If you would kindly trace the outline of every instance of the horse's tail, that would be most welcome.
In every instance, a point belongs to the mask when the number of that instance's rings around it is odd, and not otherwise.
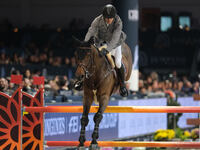
[[[127,68],[126,72],[127,70],[126,74],[125,81],[129,80],[130,77],[132,72],[132,55],[131,50],[127,44],[125,43],[123,43],[122,46],[123,50],[122,51],[123,55],[123,59],[122,57],[126,70]]]

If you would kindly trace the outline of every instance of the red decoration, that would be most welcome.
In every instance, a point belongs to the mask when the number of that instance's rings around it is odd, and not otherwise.
[[[11,75],[11,80],[10,81],[11,83],[20,84],[22,83],[22,75]]]
[[[39,76],[41,77],[35,76],[33,78],[33,84],[36,85],[44,85],[44,76]]]

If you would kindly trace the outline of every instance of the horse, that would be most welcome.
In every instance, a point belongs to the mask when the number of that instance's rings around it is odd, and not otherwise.
[[[77,64],[77,68],[75,73],[76,77],[83,79],[83,111],[81,119],[81,128],[79,140],[79,144],[78,149],[84,148],[84,142],[86,141],[85,134],[85,128],[88,124],[89,121],[88,116],[91,106],[96,96],[96,98],[99,104],[99,108],[93,119],[95,124],[93,133],[92,134],[92,140],[90,146],[90,150],[98,149],[98,144],[97,140],[99,137],[99,126],[101,121],[103,117],[103,114],[108,104],[111,95],[116,92],[119,88],[119,82],[116,76],[116,72],[111,66],[105,56],[100,55],[99,49],[95,46],[92,40],[90,40],[87,42],[80,41],[76,38],[76,44],[75,57]],[[123,42],[122,47],[122,61],[125,66],[126,70],[125,77],[125,81],[129,80],[132,70],[132,56],[131,51],[127,44]]]

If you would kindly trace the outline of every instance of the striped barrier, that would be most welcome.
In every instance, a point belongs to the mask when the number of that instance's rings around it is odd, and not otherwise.
[[[39,106],[43,106],[43,94],[44,90],[42,89],[38,90],[38,92],[33,96],[27,93],[21,91],[21,88],[19,88],[12,94],[14,95],[10,96],[4,93],[0,92],[0,149],[3,150],[43,150],[44,145],[43,134],[43,113],[38,112],[30,113],[26,114],[28,115],[22,115],[22,107],[28,106],[32,106],[36,107]]]
[[[103,147],[168,147],[185,148],[200,148],[200,142],[143,142],[125,141],[98,141],[98,146]],[[47,146],[54,147],[61,146],[70,147],[74,147],[78,146],[79,142],[77,141],[47,141],[46,144]],[[85,144],[86,147],[90,147],[89,146],[91,142],[90,141],[86,141]]]
[[[200,107],[198,106],[158,106],[108,106],[105,111],[105,113],[184,113],[200,113]],[[51,113],[55,112],[60,113],[82,113],[83,111],[83,107],[81,106],[49,106],[45,107],[25,107],[24,110],[26,112],[46,112]],[[91,106],[90,113],[95,113],[97,112],[99,107],[97,106]]]
[[[4,93],[0,92],[0,149],[5,150],[9,150],[11,149],[16,150],[20,150],[22,149],[21,144],[22,146],[21,128],[22,124],[21,109],[21,88],[18,88],[13,94],[11,97],[8,95]]]
[[[42,150],[43,148],[44,142],[43,144],[44,139],[43,131],[44,126],[43,121],[43,113],[41,112],[33,112],[31,113],[30,113],[23,115],[23,119],[22,130],[23,131],[22,138],[23,138],[22,143],[22,149],[25,150]],[[43,97],[44,89],[41,88],[41,89],[37,91],[37,93],[33,96],[27,93],[23,92],[22,93],[22,101],[23,107],[30,107],[28,106],[40,107],[44,105],[43,102],[44,102]]]

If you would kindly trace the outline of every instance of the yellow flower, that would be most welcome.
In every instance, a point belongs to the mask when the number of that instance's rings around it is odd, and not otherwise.
[[[174,130],[170,129],[168,131],[167,129],[168,135],[168,139],[170,140],[174,138],[175,137],[175,133]]]
[[[156,134],[165,132],[167,130],[162,129],[158,129],[155,133]]]
[[[163,129],[158,129],[156,132],[156,133],[166,131]]]
[[[188,130],[184,132],[184,136],[188,138],[191,137],[191,134]]]
[[[168,139],[168,132],[167,134],[166,130],[159,130],[158,132],[157,130],[154,136],[154,140],[164,140]]]
[[[158,140],[156,141],[160,140],[158,141],[163,140],[170,140],[175,137],[175,133],[174,130],[169,129],[169,130],[160,129],[156,131],[154,136],[154,140]]]
[[[155,137],[156,140],[161,140],[166,138],[167,136],[167,134],[163,132],[159,132]]]

